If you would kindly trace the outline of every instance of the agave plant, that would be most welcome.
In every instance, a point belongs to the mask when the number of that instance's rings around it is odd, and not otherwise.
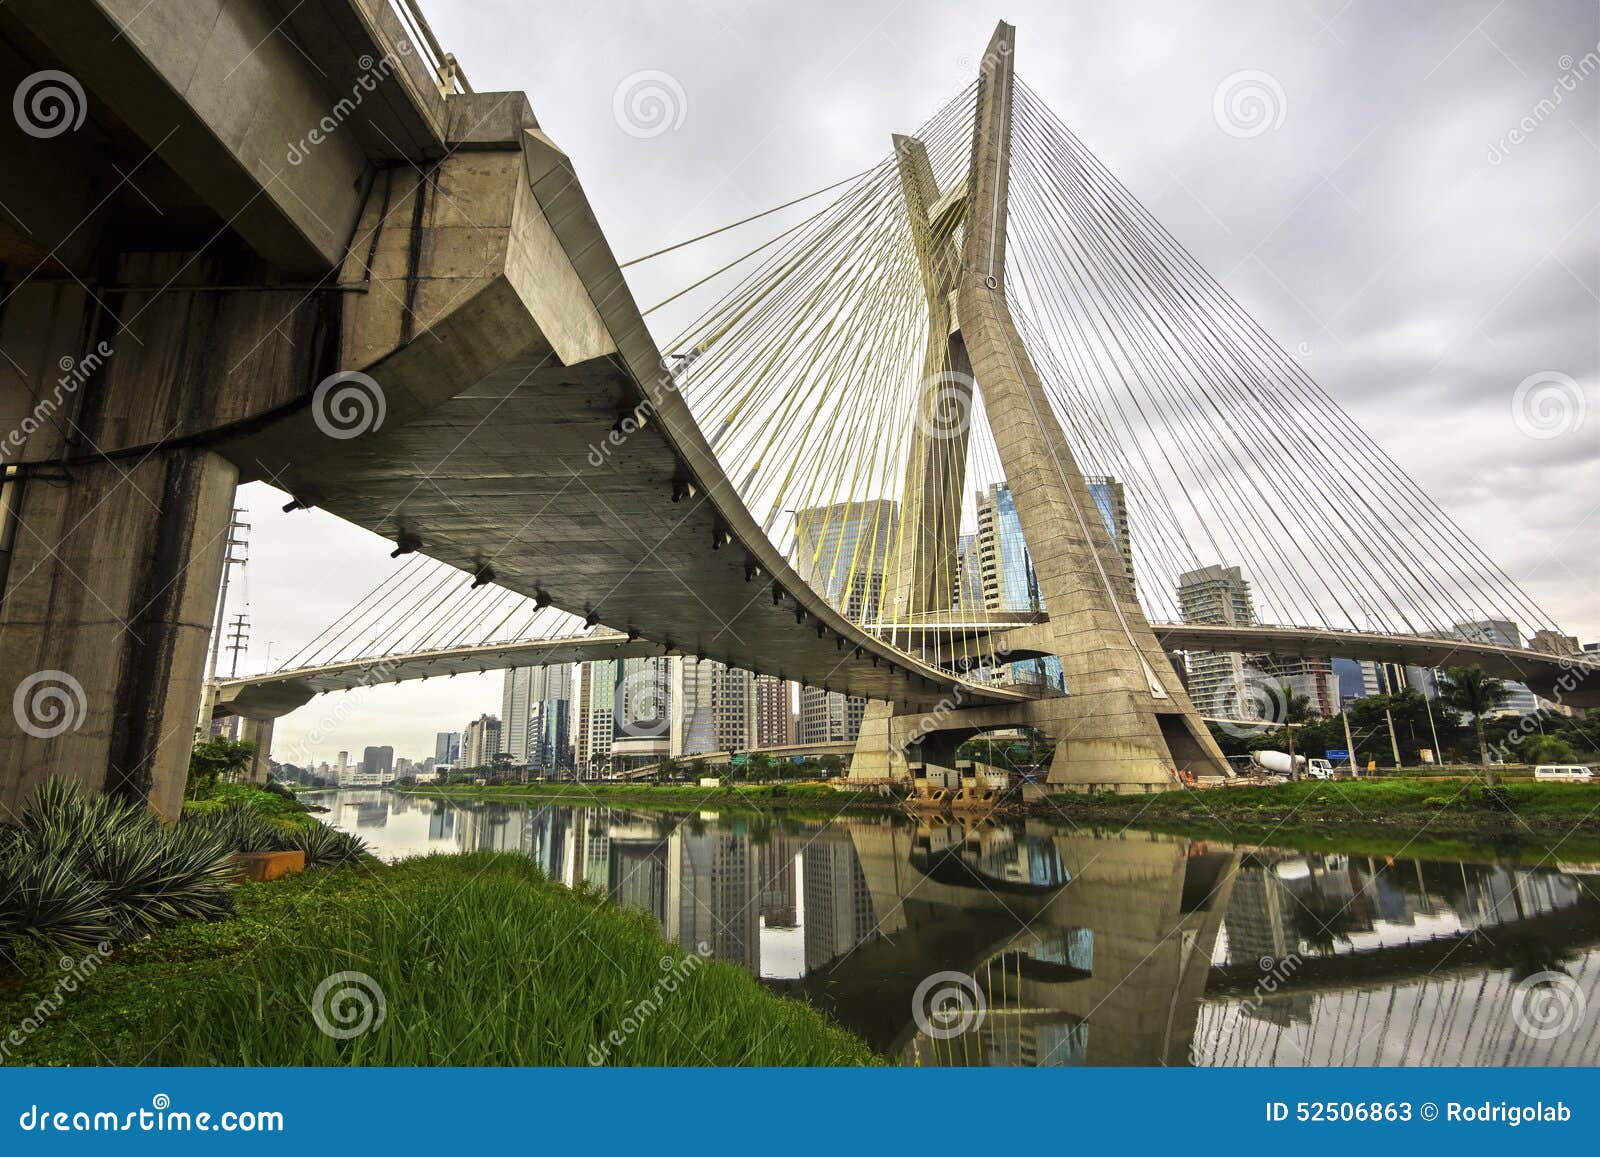
[[[368,845],[358,836],[319,823],[286,833],[285,848],[304,851],[306,866],[334,867],[356,863],[371,857]]]
[[[216,919],[233,912],[231,881],[234,873],[229,846],[213,834],[186,826],[167,828],[154,825],[144,829],[129,830],[108,841],[86,848],[83,865],[102,884],[110,910],[132,932],[141,934],[181,919]]]
[[[15,965],[17,949],[25,942],[65,954],[104,942],[120,941],[182,918],[215,918],[232,911],[230,845],[215,834],[189,826],[163,827],[142,807],[110,796],[90,796],[69,784],[54,780],[37,789],[20,823],[0,830],[0,954]]]
[[[284,850],[287,832],[268,822],[250,804],[234,803],[225,808],[195,816],[185,816],[181,827],[192,831],[203,832],[217,840],[232,852],[248,853]]]
[[[58,856],[39,856],[22,840],[11,833],[0,851],[0,962],[14,969],[17,965],[17,951],[29,941],[51,952],[76,953],[114,938],[114,922],[102,887],[85,877],[72,860]]]

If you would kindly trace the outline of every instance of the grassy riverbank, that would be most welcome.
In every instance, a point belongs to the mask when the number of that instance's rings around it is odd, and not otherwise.
[[[524,856],[480,853],[305,873],[292,879],[239,886],[235,916],[214,922],[187,921],[120,950],[67,991],[55,967],[0,990],[0,1023],[19,1026],[24,1038],[4,1058],[10,1064],[223,1065],[581,1065],[593,1063],[667,1065],[823,1065],[875,1063],[871,1049],[803,1004],[773,995],[737,967],[686,955],[662,940],[649,917],[549,881]],[[334,982],[320,1003],[322,1022],[336,1029],[369,1027],[340,1040],[322,1030],[313,1009],[318,987],[339,972],[364,974]]]
[[[1104,827],[1136,827],[1245,843],[1268,843],[1320,851],[1390,855],[1403,846],[1412,855],[1478,858],[1488,855],[1539,863],[1555,851],[1565,861],[1600,861],[1600,784],[1511,782],[1486,790],[1480,783],[1434,778],[1383,778],[1199,791],[1175,790],[1151,795],[1059,794],[1025,807],[1018,803],[1003,806],[1002,812]],[[407,793],[462,802],[605,804],[683,810],[784,812],[792,817],[825,819],[854,810],[901,809],[901,800],[816,786],[702,788],[681,785],[599,784],[418,787]]]
[[[247,783],[218,783],[209,787],[203,797],[185,799],[183,806],[184,815],[196,817],[223,812],[240,805],[250,806],[265,822],[290,830],[316,826],[319,822],[309,812],[307,804],[292,798],[292,793],[284,793]]]
[[[422,785],[394,789],[403,794],[460,801],[561,803],[581,806],[587,804],[639,804],[673,809],[742,810],[769,811],[776,807],[824,807],[834,811],[846,807],[880,805],[885,802],[879,795],[865,792],[836,791],[831,787],[813,784],[729,785],[714,787],[678,784],[663,785],[595,782],[512,785]]]
[[[1401,842],[1410,855],[1449,856],[1487,847],[1508,853],[1524,852],[1535,861],[1554,851],[1564,860],[1600,860],[1600,784],[1510,783],[1489,790],[1477,783],[1387,779],[1326,782],[1305,782],[1259,787],[1165,792],[1153,795],[1054,795],[1035,807],[1037,814],[1086,824],[1128,826],[1209,836],[1234,842],[1267,843],[1330,851],[1393,853]]]

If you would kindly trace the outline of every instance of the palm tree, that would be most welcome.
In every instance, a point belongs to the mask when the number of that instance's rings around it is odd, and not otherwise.
[[[1311,718],[1311,701],[1308,696],[1298,693],[1289,683],[1280,683],[1279,693],[1284,709],[1284,722],[1288,724],[1306,723]]]
[[[1480,751],[1480,758],[1486,784],[1493,786],[1494,775],[1490,765],[1484,727],[1484,717],[1504,703],[1510,694],[1505,681],[1487,675],[1482,666],[1475,665],[1467,667],[1451,667],[1444,670],[1438,684],[1441,696],[1448,705],[1472,716]]]

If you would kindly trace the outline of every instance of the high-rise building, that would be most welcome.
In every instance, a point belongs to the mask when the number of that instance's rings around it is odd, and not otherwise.
[[[434,755],[436,763],[453,765],[459,760],[461,747],[461,732],[441,732],[436,734],[436,742]]]
[[[993,483],[976,495],[977,533],[973,544],[977,555],[977,578],[982,597],[981,607],[990,611],[1037,611],[1045,608],[1011,490],[1006,483]],[[1064,688],[1060,658],[1052,657],[1014,662],[994,673],[1000,680]]]
[[[593,773],[609,765],[612,742],[616,727],[614,701],[617,674],[615,660],[583,662],[578,668],[575,750],[577,767]]]
[[[1453,631],[1457,638],[1511,648],[1523,647],[1520,629],[1515,622],[1491,619],[1456,624]],[[1506,685],[1508,696],[1494,714],[1505,715],[1526,715],[1537,710],[1538,700],[1532,691],[1522,682],[1509,681]]]
[[[570,768],[573,764],[571,726],[572,704],[572,667],[567,664],[535,668],[530,684],[530,700],[525,762],[534,770],[549,772]]]
[[[750,751],[757,746],[757,701],[754,676],[750,671],[719,664],[713,664],[711,701],[713,722],[714,750],[731,753]]]
[[[394,751],[393,746],[367,746],[364,750],[362,762],[362,770],[370,774],[392,775],[394,768]]]
[[[758,750],[793,744],[795,740],[791,682],[766,675],[755,677],[756,719],[754,745]]]
[[[738,753],[752,750],[757,744],[757,708],[754,676],[750,672],[715,661],[683,657],[672,660],[672,700],[671,751],[673,757],[702,755],[715,752]]]
[[[1543,629],[1535,631],[1529,638],[1528,643],[1529,649],[1555,655],[1579,655],[1584,650],[1577,637],[1563,634],[1554,630]]]
[[[692,657],[672,656],[669,665],[671,681],[670,704],[670,753],[672,757],[704,755],[721,749],[716,744],[714,708],[715,669],[722,665],[711,661],[699,661]]]
[[[983,605],[988,610],[1027,611],[1044,609],[1036,576],[1023,534],[1010,486],[1003,483],[993,483],[978,494],[976,547]]]
[[[800,712],[798,734],[798,742],[803,745],[820,743],[849,742],[858,739],[866,704],[866,699],[803,685],[800,689]]]
[[[562,665],[508,669],[505,674],[502,702],[503,748],[514,764],[540,771],[552,771],[572,766],[571,742],[572,682],[570,665]]]
[[[953,594],[954,605],[965,611],[981,610],[984,606],[980,564],[976,534],[961,534],[957,540],[956,578]]]
[[[672,689],[671,664],[666,656],[621,659],[615,662],[616,676],[613,704],[613,735],[610,754],[613,767],[631,767],[659,762],[671,755]]]
[[[898,503],[882,499],[802,509],[795,516],[796,545],[795,566],[800,576],[850,620],[869,623],[895,611],[881,606],[885,576],[897,563],[890,557],[898,530]]]
[[[1238,566],[1213,565],[1179,575],[1177,595],[1182,618],[1185,623],[1228,625],[1255,625],[1255,615],[1250,587]],[[1238,653],[1198,651],[1188,654],[1189,686],[1191,699],[1200,714],[1225,718],[1245,717],[1245,659]]]
[[[1291,656],[1257,655],[1250,660],[1263,679],[1271,684],[1288,686],[1293,693],[1306,699],[1308,712],[1317,716],[1336,715],[1341,709],[1340,682],[1335,673],[1332,659],[1324,656]]]
[[[1121,557],[1130,586],[1135,586],[1134,560],[1124,484],[1109,476],[1086,478],[1088,491],[1102,517],[1114,546]]]
[[[486,767],[494,763],[494,757],[502,751],[502,722],[498,717],[485,714],[470,722],[464,730],[462,742],[461,764],[468,768]]]
[[[513,765],[524,765],[530,763],[529,754],[530,744],[529,723],[533,708],[533,699],[539,668],[529,667],[506,668],[503,674],[503,688],[500,718],[502,722],[502,751],[509,755]]]

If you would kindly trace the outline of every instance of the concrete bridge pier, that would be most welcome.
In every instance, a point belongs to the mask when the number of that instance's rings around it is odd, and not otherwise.
[[[246,776],[249,782],[261,784],[266,782],[269,772],[271,747],[275,721],[271,719],[256,719],[247,717],[241,720],[240,741],[253,744],[255,748]]]
[[[96,462],[40,463],[13,472],[6,483],[4,593],[0,603],[0,661],[12,709],[0,714],[0,814],[15,815],[36,786],[53,777],[147,801],[162,816],[175,817],[181,804],[235,488],[236,470],[228,460],[204,449],[174,449],[139,458]]]

